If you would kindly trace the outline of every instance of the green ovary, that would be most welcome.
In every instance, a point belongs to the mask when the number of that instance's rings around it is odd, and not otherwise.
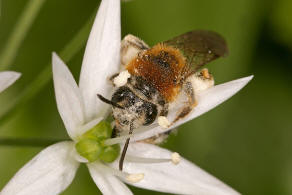
[[[109,145],[111,146],[104,145],[104,141],[107,139],[111,138],[112,130],[112,129],[109,123],[105,121],[102,121],[99,123],[94,127],[85,133],[80,137],[78,142],[76,143],[75,147],[78,153],[85,158],[90,162],[95,162],[93,161],[100,160],[109,163],[114,161],[118,157],[120,152],[120,148],[118,144],[114,145]]]
[[[115,144],[117,145],[113,145],[111,146],[105,147],[100,156],[100,159],[105,162],[112,162],[118,157],[120,152],[120,148],[119,145]]]

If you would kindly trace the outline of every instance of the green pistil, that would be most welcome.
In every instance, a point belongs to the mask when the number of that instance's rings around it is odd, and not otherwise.
[[[93,161],[100,160],[109,163],[114,161],[119,155],[120,151],[120,148],[118,144],[109,146],[107,146],[103,143],[106,139],[110,139],[112,134],[112,129],[110,123],[109,123],[105,121],[100,121],[96,126],[89,130],[80,137],[79,140],[75,146],[78,153],[85,158],[90,162],[95,162]]]

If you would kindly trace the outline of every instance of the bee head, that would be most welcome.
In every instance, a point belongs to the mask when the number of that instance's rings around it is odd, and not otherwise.
[[[129,128],[130,123],[132,123],[134,128],[136,128],[142,125],[148,125],[152,123],[153,123],[157,116],[158,111],[157,110],[157,106],[154,104],[150,102],[144,100],[138,97],[130,88],[126,86],[123,86],[118,88],[112,96],[112,97],[111,101],[123,107],[123,109],[121,109],[117,107],[113,107],[113,114],[115,119],[121,126],[125,128]]]

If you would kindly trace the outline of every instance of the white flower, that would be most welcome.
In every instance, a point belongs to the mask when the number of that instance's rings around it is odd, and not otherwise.
[[[107,78],[119,70],[120,34],[120,0],[103,0],[101,4],[86,47],[80,77],[79,88],[67,67],[57,55],[53,52],[53,77],[58,110],[68,133],[72,141],[66,141],[57,143],[44,149],[21,169],[14,176],[2,190],[0,195],[44,195],[59,194],[71,184],[80,163],[87,163],[91,175],[94,181],[103,194],[133,194],[123,182],[140,187],[157,191],[181,194],[239,194],[192,163],[165,149],[150,144],[134,142],[130,144],[124,163],[124,172],[117,170],[117,160],[110,164],[97,161],[90,163],[76,152],[75,144],[81,136],[105,118],[110,111],[110,107],[97,99],[97,93],[109,96],[112,91],[111,85],[107,82]],[[199,95],[199,104],[193,112],[185,119],[179,122],[175,126],[192,119],[206,112],[230,97],[243,87],[252,77],[248,77],[211,88]],[[165,130],[157,126],[153,129],[135,133],[132,140],[137,140],[152,136]],[[106,144],[124,143],[128,136],[105,140]]]
[[[11,85],[19,78],[21,74],[13,71],[2,71],[4,72],[0,72],[0,92],[1,92],[7,88]]]

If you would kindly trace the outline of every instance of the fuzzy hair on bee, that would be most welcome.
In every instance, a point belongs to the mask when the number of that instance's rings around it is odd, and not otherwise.
[[[122,71],[112,76],[110,80],[116,88],[110,100],[107,99],[98,94],[98,97],[104,102],[112,105],[113,116],[115,121],[114,136],[118,136],[125,133],[130,134],[136,129],[142,126],[146,126],[152,124],[156,121],[162,127],[167,128],[190,113],[197,106],[197,101],[196,94],[200,91],[208,89],[214,85],[214,79],[211,73],[206,68],[200,69],[203,65],[220,57],[227,55],[228,51],[225,40],[218,34],[211,31],[195,30],[178,36],[166,41],[157,44],[150,48],[147,44],[140,39],[132,35],[128,35],[122,40],[121,47],[121,59]],[[160,143],[167,137],[167,133],[145,140],[146,142],[155,143]],[[129,141],[128,139],[123,150],[120,161],[120,169],[122,169],[124,159]],[[173,107],[178,108],[176,113],[169,112]]]

